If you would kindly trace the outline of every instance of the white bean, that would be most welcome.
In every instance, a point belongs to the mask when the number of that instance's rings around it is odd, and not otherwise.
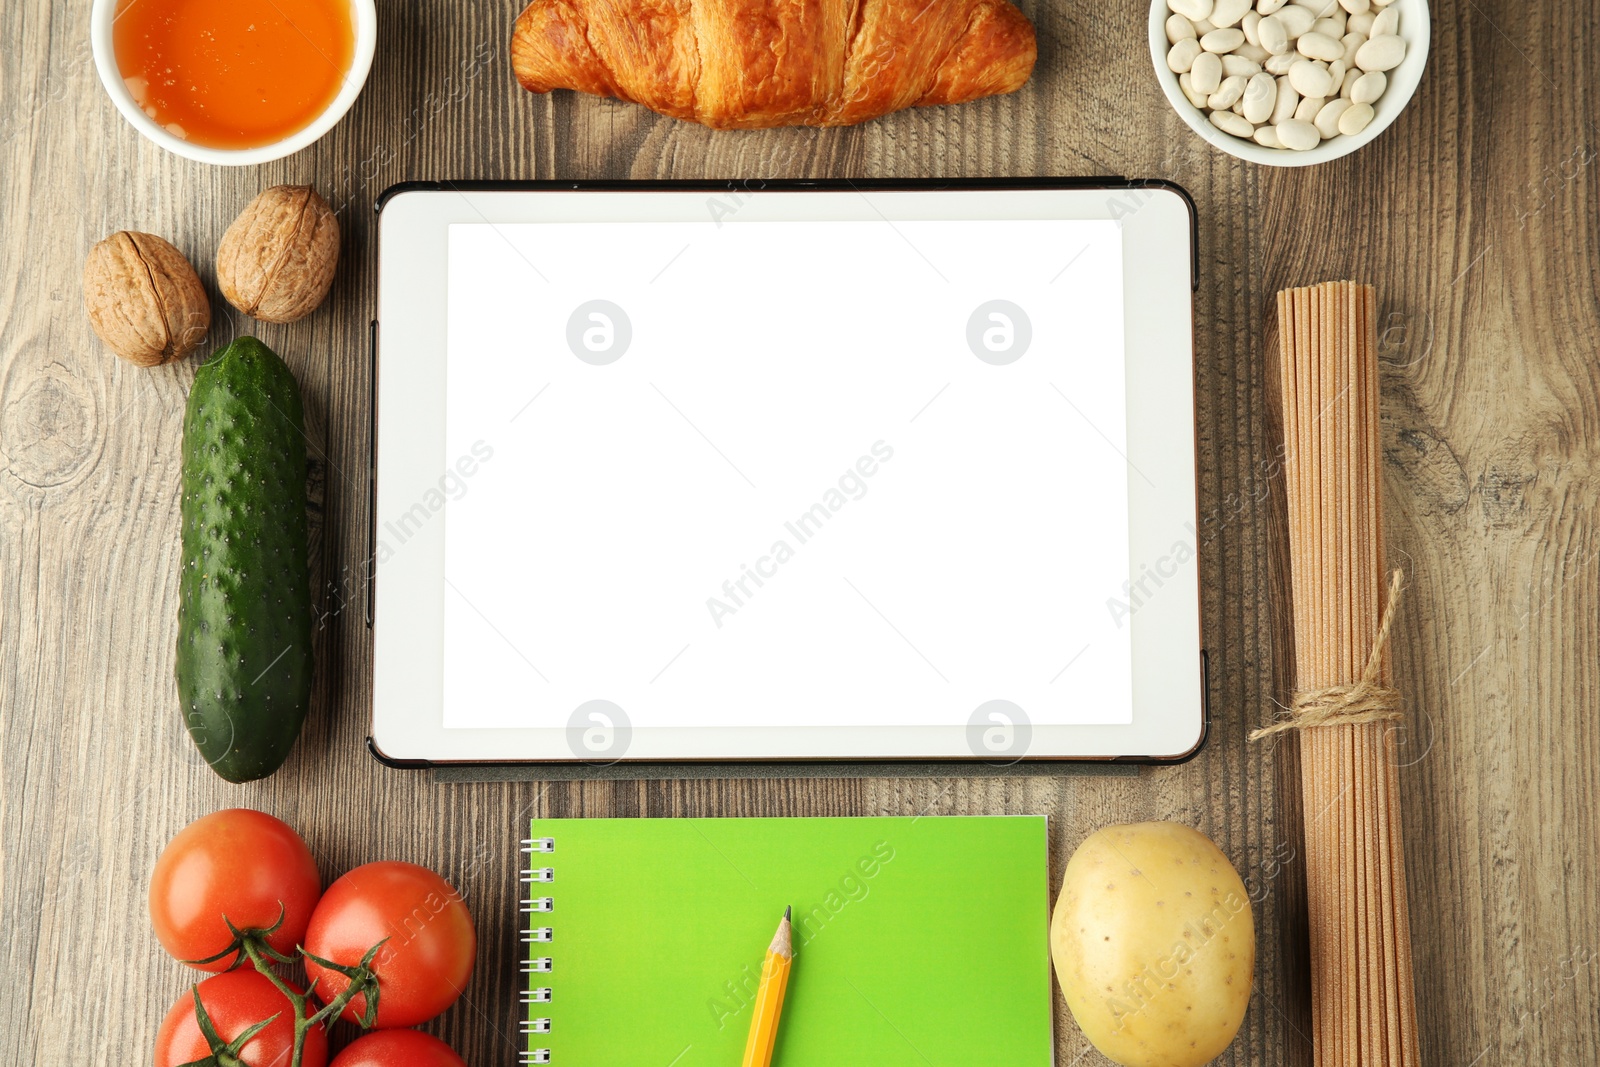
[[[1240,27],[1246,35],[1247,42],[1251,45],[1260,46],[1260,40],[1257,30],[1262,16],[1254,10],[1250,10],[1243,17],[1240,23]]]
[[[1248,79],[1243,96],[1243,113],[1245,118],[1253,123],[1258,124],[1266,122],[1274,112],[1278,94],[1276,81],[1269,73],[1256,73]]]
[[[1360,74],[1352,88],[1350,98],[1354,104],[1370,104],[1378,100],[1387,88],[1387,78],[1383,72],[1374,71]]]
[[[1220,54],[1232,52],[1236,48],[1246,42],[1242,31],[1236,28],[1221,28],[1212,31],[1204,35],[1200,40],[1201,46],[1205,51]]]
[[[1252,137],[1254,130],[1253,125],[1243,118],[1229,111],[1213,111],[1209,117],[1211,123],[1217,128],[1234,136],[1248,139]]]
[[[1204,109],[1207,105],[1208,95],[1196,92],[1193,88],[1191,75],[1186,72],[1179,75],[1179,83],[1180,89],[1191,103],[1197,108]]]
[[[1327,67],[1308,59],[1298,60],[1290,69],[1288,76],[1295,88],[1302,96],[1313,97],[1325,97],[1330,93],[1332,86]]]
[[[1375,20],[1375,14],[1368,12],[1352,15],[1347,22],[1347,30],[1365,36],[1371,36],[1371,28]]]
[[[1276,130],[1271,126],[1260,126],[1254,131],[1254,140],[1265,148],[1280,149],[1284,147],[1278,137]]]
[[[1305,151],[1316,147],[1320,142],[1320,134],[1314,126],[1308,122],[1291,119],[1276,125],[1275,131],[1280,141],[1285,148],[1297,151]]]
[[[1244,92],[1248,80],[1242,76],[1232,76],[1224,79],[1218,89],[1209,96],[1208,106],[1214,110],[1226,110],[1232,108],[1234,104],[1240,100]]]
[[[1238,76],[1243,76],[1247,78],[1261,72],[1260,64],[1235,54],[1222,55],[1223,72],[1225,77]]]
[[[1277,76],[1286,75],[1294,63],[1300,60],[1295,52],[1287,52],[1281,55],[1271,55],[1263,61],[1263,66],[1266,71]]]
[[[1304,8],[1316,18],[1328,17],[1334,12],[1338,10],[1337,0],[1291,0],[1291,4]]]
[[[1197,37],[1202,37],[1207,33],[1216,28],[1212,22],[1208,19],[1195,20],[1194,24],[1196,31]]]
[[[1338,135],[1340,117],[1352,106],[1349,101],[1341,98],[1334,98],[1326,103],[1318,112],[1313,122],[1319,133],[1325,139]]]
[[[1218,28],[1232,27],[1238,24],[1247,12],[1251,10],[1253,0],[1214,0],[1213,11],[1209,17],[1211,22]]]
[[[1340,88],[1340,96],[1347,99],[1351,99],[1355,84],[1365,75],[1358,69],[1350,69],[1345,72],[1345,76]]]
[[[1313,31],[1300,36],[1296,42],[1296,47],[1300,54],[1309,58],[1331,62],[1342,58],[1344,51],[1342,44],[1337,40]]]
[[[1269,57],[1267,50],[1257,45],[1253,45],[1248,42],[1235,50],[1235,55],[1259,64],[1264,63]]]
[[[1315,22],[1315,18],[1310,11],[1302,7],[1291,5],[1278,12],[1276,17],[1285,30],[1288,38],[1292,40],[1311,30]]]
[[[1182,15],[1172,14],[1167,19],[1165,25],[1166,35],[1170,44],[1176,44],[1179,40],[1195,39],[1196,35],[1192,23]]]
[[[1202,52],[1194,60],[1190,71],[1195,90],[1209,95],[1219,88],[1222,76],[1222,67],[1220,57],[1213,53]]]
[[[1183,73],[1191,70],[1196,59],[1202,52],[1199,41],[1193,38],[1188,38],[1179,41],[1172,46],[1167,55],[1167,64],[1174,73]]]
[[[1370,104],[1364,103],[1350,105],[1339,118],[1337,128],[1339,133],[1349,136],[1359,133],[1369,125],[1374,116],[1374,110]]]
[[[1170,10],[1187,18],[1192,22],[1197,20],[1209,18],[1213,7],[1213,0],[1168,0],[1168,6]]]
[[[1377,36],[1399,34],[1400,14],[1399,9],[1390,7],[1383,10],[1376,15],[1369,36]]]
[[[1314,119],[1326,102],[1324,97],[1303,97],[1298,105],[1293,116],[1296,121],[1314,122]]]
[[[1293,118],[1300,101],[1299,95],[1286,78],[1280,77],[1275,80],[1276,95],[1274,107],[1269,120],[1274,125]]]
[[[1320,19],[1316,20],[1312,27],[1312,32],[1320,33],[1337,41],[1346,33],[1344,12],[1340,11],[1337,17]]]
[[[1358,32],[1352,32],[1346,34],[1341,40],[1344,51],[1343,59],[1348,67],[1354,64],[1354,57],[1360,46],[1368,39],[1366,35]]]
[[[1257,7],[1257,11],[1264,17],[1272,14],[1283,8],[1288,0],[1258,0]]]
[[[1366,72],[1393,70],[1402,62],[1406,53],[1405,41],[1400,37],[1392,34],[1371,37],[1358,51],[1356,57],[1356,65]]]
[[[1290,36],[1285,25],[1279,15],[1263,17],[1257,28],[1261,46],[1274,56],[1289,53],[1291,49]]]
[[[1348,67],[1342,59],[1341,59],[1333,61],[1329,66],[1330,96],[1333,91],[1342,87]]]
[[[1340,4],[1346,12],[1352,15],[1357,15],[1365,13],[1370,10],[1370,0],[1339,0]]]

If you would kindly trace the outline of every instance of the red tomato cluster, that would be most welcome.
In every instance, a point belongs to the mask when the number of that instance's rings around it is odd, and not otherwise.
[[[303,839],[282,821],[254,810],[229,809],[206,816],[181,831],[160,854],[150,883],[149,911],[158,940],[173,957],[204,971],[226,971],[206,979],[172,1006],[158,1033],[154,1067],[173,1067],[205,1059],[214,1053],[194,1003],[197,994],[217,1039],[233,1044],[252,1027],[266,1023],[236,1051],[243,1067],[291,1067],[297,1009],[284,990],[240,955],[235,930],[282,956],[290,956],[302,945],[305,954],[345,967],[357,967],[370,949],[382,942],[368,967],[377,980],[376,1032],[357,1040],[335,1058],[334,1067],[466,1067],[447,1044],[408,1028],[438,1016],[459,998],[471,974],[476,952],[475,928],[463,900],[443,878],[426,868],[403,862],[374,862],[349,871],[323,892],[314,860]],[[331,1005],[351,982],[349,976],[306,958],[304,962],[316,999]],[[306,1032],[299,1067],[328,1067],[328,1044],[320,1024]],[[359,1023],[367,1010],[364,992],[350,999],[340,1016]],[[307,1000],[307,1017],[318,1008]],[[286,985],[298,997],[304,990]]]

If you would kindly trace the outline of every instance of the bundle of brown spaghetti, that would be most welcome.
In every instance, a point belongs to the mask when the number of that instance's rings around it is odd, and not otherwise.
[[[1401,585],[1399,573],[1386,581],[1382,549],[1380,432],[1374,291],[1370,286],[1335,282],[1279,292],[1278,310],[1297,693],[1290,718],[1252,736],[1294,730],[1300,738],[1315,1060],[1319,1066],[1412,1067],[1419,1063],[1395,734],[1402,701],[1389,683],[1387,644]]]

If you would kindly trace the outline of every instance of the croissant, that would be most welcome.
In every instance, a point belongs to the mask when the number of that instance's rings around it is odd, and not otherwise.
[[[906,107],[960,103],[1016,90],[1028,79],[1037,55],[1032,23],[1008,0],[533,0],[517,19],[511,43],[512,66],[523,88],[538,93],[567,88],[642,104],[656,112],[718,128],[765,128],[790,125],[833,126],[859,123]]]

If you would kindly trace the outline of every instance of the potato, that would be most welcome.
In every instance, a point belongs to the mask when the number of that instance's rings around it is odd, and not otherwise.
[[[1244,885],[1230,862],[1203,833],[1172,821],[1107,826],[1088,837],[1070,858],[1051,920],[1051,955],[1066,1002],[1085,1036],[1108,1058],[1127,1067],[1198,1067],[1220,1054],[1232,1040],[1243,1019],[1252,989],[1255,941],[1252,912]]]

